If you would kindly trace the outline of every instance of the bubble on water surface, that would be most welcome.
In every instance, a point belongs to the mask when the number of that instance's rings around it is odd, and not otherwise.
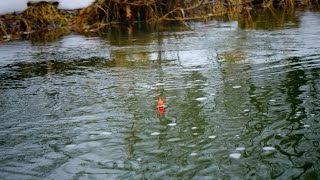
[[[237,147],[236,150],[241,151],[245,150],[245,147]]]
[[[207,99],[207,97],[201,97],[199,98],[195,99],[198,101],[203,101]]]
[[[273,147],[263,147],[262,149],[266,151],[272,151],[276,149]]]
[[[190,154],[190,156],[194,156],[198,155],[198,154],[194,152]]]
[[[241,154],[239,153],[233,153],[229,155],[229,157],[235,159],[239,159],[241,156]]]
[[[192,148],[197,146],[194,144],[190,144],[190,145],[185,146],[187,147],[189,147]]]
[[[162,134],[159,132],[155,132],[151,133],[152,136],[156,136]]]
[[[170,127],[176,126],[176,123],[169,123],[168,126],[172,126]]]
[[[231,88],[236,89],[241,88],[241,86],[239,84],[238,86],[234,86]]]
[[[101,135],[111,135],[113,133],[109,132],[102,132]]]
[[[174,142],[182,140],[179,138],[173,138],[166,140],[169,142]]]
[[[67,148],[73,148],[77,146],[78,145],[72,144],[70,144],[65,147]]]
[[[213,139],[217,137],[214,135],[209,136],[210,139]]]

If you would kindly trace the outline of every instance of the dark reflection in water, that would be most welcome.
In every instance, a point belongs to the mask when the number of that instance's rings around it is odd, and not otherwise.
[[[265,30],[242,30],[236,22],[224,22],[192,23],[190,30],[176,31],[143,31],[130,34],[120,32],[110,32],[101,37],[85,37],[77,35],[66,36],[57,41],[40,44],[25,41],[8,43],[0,46],[0,154],[0,179],[193,179],[319,179],[320,175],[319,149],[320,47],[319,28],[308,28],[320,26],[319,14],[308,12],[298,12],[292,21],[292,25]],[[164,116],[160,117],[156,108],[158,96],[162,96],[166,104]]]

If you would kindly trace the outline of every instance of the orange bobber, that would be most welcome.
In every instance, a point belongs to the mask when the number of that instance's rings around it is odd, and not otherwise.
[[[162,99],[159,95],[158,100],[158,102],[157,107],[160,108],[164,108],[164,104]]]
[[[159,95],[158,102],[157,106],[160,117],[162,117],[162,116],[164,112],[164,104],[162,99]]]

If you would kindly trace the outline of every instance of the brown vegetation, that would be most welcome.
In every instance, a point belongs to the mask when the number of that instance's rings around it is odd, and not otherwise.
[[[24,34],[28,34],[34,31],[47,30],[66,27],[79,32],[98,31],[102,28],[120,27],[123,24],[130,26],[135,23],[140,22],[151,23],[168,22],[166,21],[183,22],[189,20],[207,20],[213,17],[226,17],[229,19],[237,19],[239,16],[248,18],[250,21],[251,14],[260,11],[268,11],[272,12],[276,9],[281,9],[284,11],[293,11],[298,6],[303,6],[318,5],[318,0],[214,0],[126,0],[96,0],[93,4],[79,11],[68,13],[57,9],[57,4],[42,2],[34,4],[30,4],[26,11],[20,14],[12,14],[0,16],[0,34],[3,40],[9,40],[15,37]]]

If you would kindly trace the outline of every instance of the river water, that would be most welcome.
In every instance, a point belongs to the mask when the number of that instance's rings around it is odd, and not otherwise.
[[[54,41],[45,43],[25,40],[11,42],[0,45],[0,179],[218,179],[320,179],[320,123],[320,16],[318,12],[302,11],[287,18],[282,22],[259,19],[255,22],[236,22],[210,21],[205,23],[189,22],[189,29],[169,28],[148,30],[140,28],[134,29],[132,34],[122,31],[111,31],[102,36],[85,36],[72,34],[61,37]],[[156,107],[158,96],[162,97],[166,106],[164,114],[160,116]]]

